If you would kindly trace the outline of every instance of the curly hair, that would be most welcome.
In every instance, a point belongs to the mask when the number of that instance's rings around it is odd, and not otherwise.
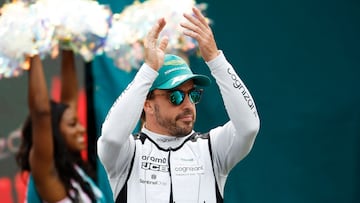
[[[79,183],[83,191],[88,195],[92,202],[96,202],[95,195],[91,188],[90,184],[84,180],[74,167],[74,163],[83,169],[88,175],[90,172],[88,165],[82,158],[80,152],[75,152],[71,151],[67,148],[63,137],[60,130],[60,124],[62,116],[65,111],[69,106],[65,104],[50,101],[51,107],[51,116],[52,132],[54,148],[54,156],[55,166],[61,180],[65,187],[67,192],[67,196],[75,203],[78,198],[78,193],[77,189],[72,186],[71,179]],[[21,144],[19,150],[16,155],[16,160],[19,167],[21,171],[27,171],[31,172],[29,160],[30,151],[32,146],[32,121],[29,115],[23,126],[22,131],[22,139]],[[76,195],[74,196],[70,195],[70,191],[74,191]]]

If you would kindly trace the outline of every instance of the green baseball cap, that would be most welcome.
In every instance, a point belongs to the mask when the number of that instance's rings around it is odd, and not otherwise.
[[[171,89],[175,88],[187,81],[191,79],[193,80],[195,85],[202,86],[210,86],[211,82],[210,78],[204,75],[194,74],[193,73],[190,68],[187,64],[181,57],[174,55],[170,54],[166,54],[164,58],[164,63],[162,67],[158,71],[159,74],[153,84],[149,91],[156,89],[160,89],[164,90]]]

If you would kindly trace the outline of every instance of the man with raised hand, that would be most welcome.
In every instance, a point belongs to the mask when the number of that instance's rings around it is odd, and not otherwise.
[[[165,19],[160,19],[149,32],[144,42],[145,52],[145,61],[133,80],[112,106],[102,126],[102,134],[98,141],[98,154],[107,172],[116,202],[143,203],[147,202],[156,203],[208,203],[223,202],[224,188],[227,176],[232,168],[250,152],[259,129],[260,123],[254,101],[246,87],[224,55],[217,47],[212,31],[205,18],[198,9],[193,8],[193,14],[184,14],[186,22],[180,24],[184,29],[184,34],[197,40],[201,55],[208,66],[219,88],[230,120],[222,126],[216,127],[205,133],[199,133],[193,130],[196,117],[196,104],[200,101],[203,91],[202,87],[210,85],[211,81],[206,75],[193,74],[187,63],[181,57],[164,53],[168,43],[167,37],[158,39],[160,33],[166,24]],[[132,134],[140,118],[143,120],[141,131],[137,134]]]

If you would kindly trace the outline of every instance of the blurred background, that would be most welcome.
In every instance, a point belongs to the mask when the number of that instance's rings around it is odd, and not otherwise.
[[[212,28],[219,47],[244,81],[255,100],[261,121],[261,128],[253,148],[249,155],[237,165],[229,175],[225,191],[225,203],[262,203],[266,202],[289,203],[339,203],[351,203],[360,202],[360,93],[359,89],[360,75],[360,2],[352,0],[335,1],[307,0],[283,0],[223,1],[210,0],[197,2],[207,4],[206,14],[212,21]],[[19,129],[27,114],[27,78],[25,73],[20,78],[0,79],[0,203],[17,203],[21,197],[16,191],[25,190],[18,179],[14,156],[19,140]],[[98,181],[102,184],[105,191],[109,189],[102,173],[102,168],[96,159],[94,145],[99,132],[99,127],[111,104],[133,77],[136,71],[126,72],[113,67],[111,59],[99,55],[91,63],[84,63],[79,57],[77,61],[81,79],[82,93],[87,93],[87,120],[89,143],[88,158],[97,166],[99,173]],[[214,84],[206,90],[204,97],[197,108],[198,114],[196,130],[204,132],[215,126],[224,124],[228,119],[217,88]],[[47,59],[44,63],[48,81],[53,97],[58,93],[56,80],[59,70],[59,61]],[[109,0],[99,2],[110,6],[113,12],[119,12],[134,1]],[[202,59],[194,57],[189,57],[194,72],[210,74]],[[0,1],[1,5],[6,1]]]

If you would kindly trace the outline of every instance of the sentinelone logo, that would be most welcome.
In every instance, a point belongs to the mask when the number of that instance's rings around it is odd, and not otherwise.
[[[166,182],[157,180],[149,180],[139,179],[140,183],[144,184],[153,185],[159,185],[166,186],[167,184]]]

